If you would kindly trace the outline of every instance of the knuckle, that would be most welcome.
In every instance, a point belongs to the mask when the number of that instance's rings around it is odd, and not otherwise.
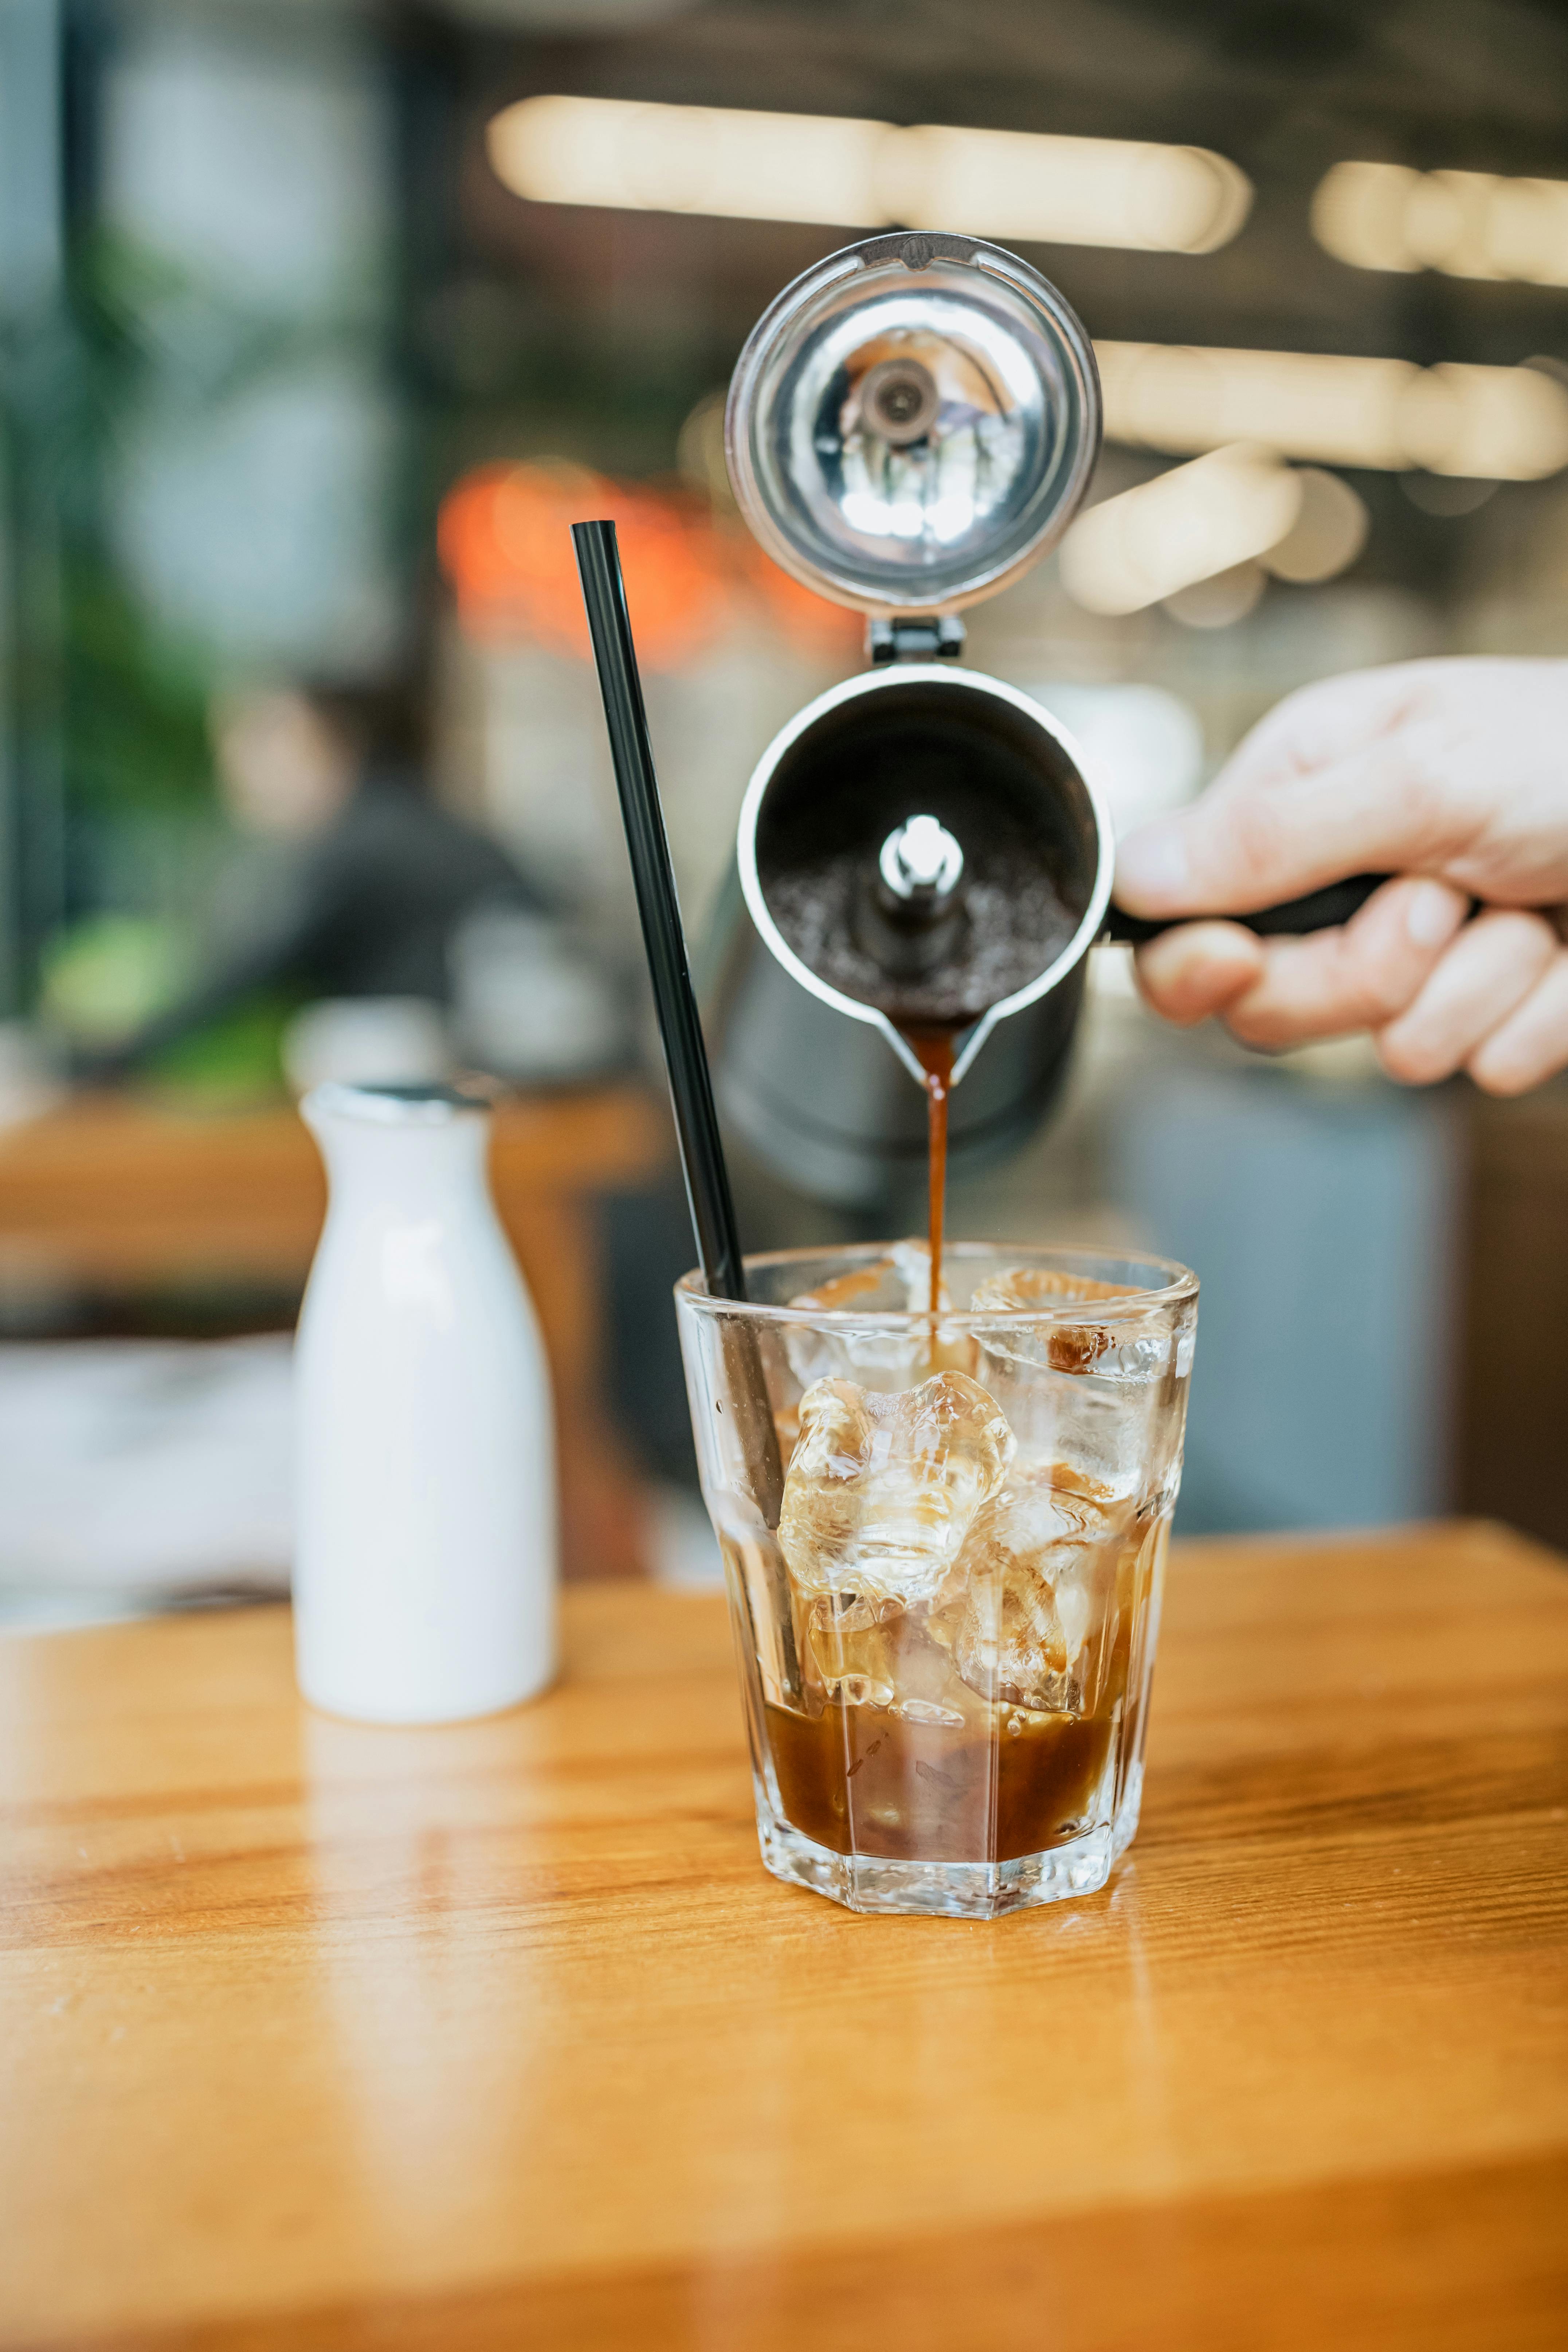
[[[1142,952],[1135,961],[1134,971],[1139,992],[1145,1003],[1160,1017],[1176,1026],[1190,1026],[1205,1015],[1210,1007],[1200,1000],[1194,1003],[1195,993],[1190,973],[1184,964],[1166,960],[1149,963]]]
[[[1451,1074],[1453,1064],[1417,1037],[1401,1034],[1397,1026],[1374,1034],[1374,1044],[1380,1063],[1387,1075],[1404,1086],[1421,1086],[1430,1084]]]
[[[1394,827],[1407,845],[1406,855],[1412,862],[1444,855],[1453,845],[1453,797],[1443,729],[1433,719],[1408,724],[1389,740],[1386,787]]]
[[[1419,975],[1411,973],[1396,942],[1387,938],[1384,926],[1358,930],[1353,925],[1339,932],[1322,935],[1304,947],[1311,963],[1321,1027],[1332,1022],[1335,1030],[1376,1029],[1405,1012],[1419,983]]]
[[[1176,989],[1158,986],[1140,977],[1140,992],[1144,1003],[1160,1018],[1176,1026],[1187,1026],[1202,1016],[1189,1012],[1184,994]]]
[[[1346,936],[1342,952],[1342,992],[1359,1025],[1379,1029],[1404,1013],[1416,993],[1423,973],[1410,971],[1407,959],[1394,943],[1383,940],[1361,940]]]
[[[1312,1033],[1275,1008],[1265,1006],[1250,1008],[1244,1005],[1231,1009],[1225,1016],[1226,1024],[1238,1043],[1257,1051],[1276,1051],[1304,1039]]]
[[[1506,1098],[1524,1093],[1536,1084],[1541,1074],[1527,1066],[1486,1055],[1484,1049],[1472,1056],[1466,1066],[1467,1074],[1482,1091],[1494,1097]]]
[[[1283,863],[1284,837],[1279,811],[1263,790],[1240,793],[1226,813],[1225,841],[1230,865],[1241,890],[1249,898],[1271,893]]]
[[[1518,927],[1515,935],[1520,953],[1543,971],[1558,952],[1560,943],[1554,925],[1549,918],[1533,912],[1520,912],[1510,916],[1510,920]]]
[[[1561,949],[1552,926],[1545,917],[1522,909],[1491,908],[1480,914],[1470,928],[1466,943],[1479,967],[1496,975],[1510,973],[1531,987],[1543,976]]]
[[[1307,684],[1286,696],[1257,730],[1259,737],[1267,737],[1268,748],[1292,772],[1304,772],[1320,762],[1337,732],[1337,717],[1342,698],[1338,679],[1322,679]]]

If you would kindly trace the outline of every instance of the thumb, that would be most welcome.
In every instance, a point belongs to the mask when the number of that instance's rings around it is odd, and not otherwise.
[[[1226,776],[1188,808],[1152,821],[1131,834],[1118,850],[1115,894],[1119,903],[1133,913],[1156,917],[1247,913],[1292,899],[1323,886],[1364,872],[1423,870],[1445,853],[1434,810],[1396,734],[1382,736],[1311,773],[1278,776],[1264,783]]]
[[[1335,675],[1290,692],[1251,729],[1224,764],[1221,782],[1265,786],[1295,776],[1316,773],[1406,724],[1419,711],[1447,665],[1431,659]]]

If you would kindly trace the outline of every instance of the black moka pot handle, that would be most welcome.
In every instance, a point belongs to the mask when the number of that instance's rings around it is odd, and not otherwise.
[[[1390,876],[1362,874],[1277,906],[1240,915],[1208,916],[1196,914],[1163,919],[1145,919],[1126,912],[1113,904],[1109,908],[1104,938],[1141,947],[1178,924],[1201,920],[1229,920],[1262,937],[1293,936],[1332,928],[1347,923]]]

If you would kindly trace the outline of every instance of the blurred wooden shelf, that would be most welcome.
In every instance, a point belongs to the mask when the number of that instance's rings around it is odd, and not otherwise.
[[[316,1147],[291,1106],[223,1115],[166,1108],[120,1096],[86,1097],[0,1134],[0,1249],[13,1265],[29,1261],[74,1276],[117,1282],[203,1270],[300,1276],[308,1267],[325,1211],[325,1185]],[[634,1087],[506,1100],[495,1115],[491,1172],[498,1205],[508,1226],[523,1223],[538,1198],[635,1184],[657,1166],[666,1147],[667,1126],[650,1095]]]
[[[0,2347],[78,2352],[998,2352],[1045,2344],[1076,2352],[1542,2352],[1568,2339],[1568,1578],[1551,1556],[1494,1528],[1454,1525],[1371,1539],[1237,1541],[1178,1548],[1170,1573],[1142,1836],[1102,1895],[987,1925],[854,1917],[762,1872],[729,1630],[720,1601],[624,1586],[567,1594],[563,1682],[536,1706],[448,1730],[377,1731],[316,1717],[297,1704],[281,1608],[0,1643],[0,1821],[8,1885],[1,1922]]]
[[[224,1115],[166,1108],[134,1097],[88,1096],[0,1133],[0,1273],[112,1290],[168,1281],[304,1280],[325,1213],[325,1182],[316,1146],[291,1106]],[[571,1573],[629,1574],[641,1565],[640,1496],[601,1407],[597,1362],[604,1320],[591,1208],[594,1194],[651,1181],[668,1153],[668,1118],[653,1095],[633,1086],[510,1099],[496,1109],[490,1177],[498,1208],[532,1294],[554,1373],[561,1438],[565,1551]]]

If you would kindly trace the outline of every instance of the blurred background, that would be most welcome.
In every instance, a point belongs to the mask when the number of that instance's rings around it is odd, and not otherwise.
[[[1256,718],[1308,679],[1424,653],[1568,651],[1568,28],[1549,0],[472,0],[385,7],[317,0],[0,0],[0,1614],[33,1624],[281,1586],[289,1562],[288,1339],[321,1213],[320,1175],[289,1098],[317,1076],[490,1071],[511,1089],[497,1126],[496,1189],[541,1309],[558,1381],[568,1573],[710,1576],[667,1288],[691,1254],[636,951],[635,918],[565,526],[600,512],[618,520],[687,925],[699,940],[722,889],[747,774],[778,725],[864,659],[859,625],[774,570],[735,519],[722,465],[722,393],[748,329],[784,283],[834,247],[891,222],[966,230],[1014,247],[1064,289],[1100,347],[1109,430],[1089,509],[1056,557],[970,618],[969,660],[1033,692],[1076,730],[1123,824],[1198,791]],[[1566,1541],[1568,1091],[1497,1106],[1464,1084],[1406,1095],[1352,1041],[1268,1061],[1146,1019],[1120,950],[1101,950],[1068,1101],[1033,1146],[956,1189],[951,1229],[981,1237],[1139,1240],[1190,1261],[1205,1293],[1182,1521],[1190,1531],[1366,1525],[1465,1508]],[[735,1149],[748,1246],[827,1238],[852,1222],[750,1165]]]

